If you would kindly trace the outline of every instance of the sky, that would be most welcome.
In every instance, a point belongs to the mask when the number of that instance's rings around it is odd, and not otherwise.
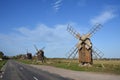
[[[97,23],[98,23],[102,24],[102,28],[95,33],[91,38],[92,44],[105,54],[104,55],[103,57],[110,58],[120,58],[120,28],[120,0],[0,0],[0,51],[4,52],[4,54],[10,56],[14,56],[20,54],[26,54],[26,50],[34,55],[35,55],[36,51],[33,45],[36,45],[38,49],[45,47],[44,51],[46,57],[53,57],[51,58],[58,57],[66,57],[66,53],[67,55],[72,47],[73,48],[77,42],[79,41],[66,30],[69,23],[75,30],[81,34],[85,34]]]

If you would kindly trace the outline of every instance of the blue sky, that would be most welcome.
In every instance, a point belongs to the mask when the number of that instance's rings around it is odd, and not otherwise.
[[[82,34],[87,33],[92,26],[96,23],[101,23],[103,26],[100,30],[95,33],[91,38],[93,45],[95,46],[104,53],[104,57],[111,57],[120,58],[120,45],[119,40],[120,42],[120,35],[119,37],[120,31],[120,1],[118,0],[0,0],[0,50],[4,52],[7,55],[11,56],[19,54],[24,54],[26,53],[26,49],[34,55],[36,51],[35,50],[33,44],[34,46],[35,43],[38,48],[46,47],[45,50],[45,55],[48,57],[65,57],[66,53],[70,52],[69,51],[78,41],[68,32],[66,30],[68,24],[72,25],[73,28]]]

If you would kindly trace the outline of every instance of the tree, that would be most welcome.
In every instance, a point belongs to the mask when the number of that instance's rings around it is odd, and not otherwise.
[[[0,52],[0,58],[3,58],[4,56],[4,54],[1,50]]]

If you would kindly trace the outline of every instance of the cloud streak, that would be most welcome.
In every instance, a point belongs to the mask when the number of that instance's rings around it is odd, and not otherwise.
[[[61,6],[62,0],[56,0],[58,1],[54,2],[53,7],[56,12],[58,12],[58,10],[59,10]]]
[[[103,24],[116,17],[118,15],[116,15],[114,10],[107,10],[103,12],[99,15],[90,20],[91,24],[93,24],[93,25],[97,23],[99,23]]]

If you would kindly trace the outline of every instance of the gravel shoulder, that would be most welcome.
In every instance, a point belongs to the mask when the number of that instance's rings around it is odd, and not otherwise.
[[[101,73],[87,72],[75,71],[63,69],[50,66],[40,65],[29,65],[38,69],[40,69],[44,71],[46,71],[50,73],[60,75],[60,76],[70,78],[74,80],[120,80],[120,75],[109,74]]]

